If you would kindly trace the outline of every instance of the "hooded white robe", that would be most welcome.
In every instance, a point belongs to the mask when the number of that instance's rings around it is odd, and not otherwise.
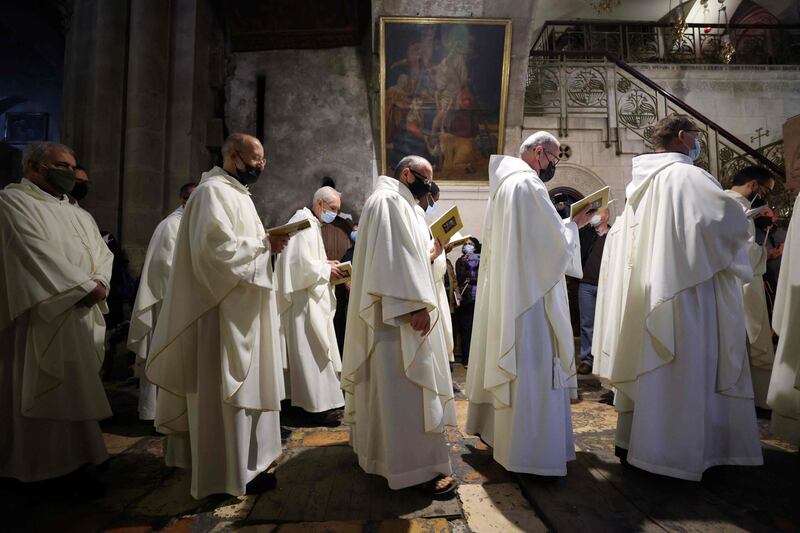
[[[758,407],[768,409],[766,401],[772,367],[774,359],[774,351],[771,328],[763,279],[766,269],[768,255],[765,244],[759,245],[756,241],[756,231],[753,219],[748,219],[748,229],[747,252],[753,272],[753,278],[751,282],[743,284],[743,295],[745,310],[745,322],[750,351],[750,364],[754,391],[755,403]],[[751,208],[751,202],[744,196],[732,190],[725,190],[727,194],[741,205],[745,211]]]
[[[435,345],[442,346],[448,363],[454,362],[454,345],[452,319],[445,284],[445,277],[447,273],[447,262],[446,253],[442,252],[434,261],[431,268],[433,273],[437,302],[437,307],[439,319],[436,330],[431,332],[431,336],[438,336],[439,338]],[[429,220],[424,211],[418,204],[415,210],[419,217],[420,224],[424,227],[424,231],[430,235],[430,225],[433,221]],[[430,246],[433,247],[434,241],[432,236]]]
[[[137,293],[132,311],[127,346],[137,356],[135,369],[140,381],[138,407],[138,412],[140,420],[154,420],[155,416],[157,387],[148,380],[144,371],[144,366],[163,299],[166,293],[167,284],[173,260],[175,243],[184,209],[181,205],[163,220],[157,226],[150,240],[143,265]]]
[[[780,337],[773,367],[767,402],[772,409],[771,426],[774,435],[800,446],[800,195],[794,204],[794,212],[785,241],[779,277],[777,285],[772,325]]]
[[[283,366],[269,242],[247,188],[216,166],[204,175],[187,203],[176,241],[173,266],[146,365],[147,378],[159,387],[155,425],[160,432],[168,434],[166,464],[192,469],[191,494],[197,499],[213,493],[244,494],[247,483],[267,468],[281,453],[279,419],[280,401],[284,398]]]
[[[352,278],[345,343],[346,358],[343,362],[342,381],[346,401],[344,421],[351,427],[351,444],[364,471],[385,477],[392,489],[404,488],[430,480],[440,474],[450,475],[451,468],[443,426],[456,424],[452,384],[448,365],[435,355],[430,336],[422,336],[411,328],[409,313],[424,308],[431,312],[431,326],[435,327],[438,320],[437,303],[430,261],[430,236],[423,230],[414,207],[416,202],[408,188],[395,179],[381,175],[373,193],[364,205],[354,252]]]
[[[7,186],[0,194],[0,337],[0,477],[13,477],[26,483],[65,475],[88,463],[98,464],[108,458],[98,421],[112,415],[100,376],[104,354],[105,323],[102,314],[108,310],[104,301],[90,308],[77,305],[96,285],[94,279],[109,287],[113,256],[104,242],[91,215],[79,207],[71,204],[66,196],[57,199],[24,178],[21,183]]]
[[[561,220],[551,201],[546,187],[531,168],[519,158],[493,155],[489,163],[490,191],[483,233],[484,237],[466,391],[470,402],[466,427],[468,433],[477,434],[493,448],[494,459],[509,471],[551,476],[566,476],[566,462],[575,458],[570,407],[571,389],[577,389],[573,338],[566,287],[565,274],[582,278],[578,228],[573,222]]]
[[[633,179],[626,191],[628,200],[624,216],[627,261],[616,266],[628,275],[623,309],[609,318],[622,320],[617,326],[617,341],[609,379],[617,391],[615,402],[618,411],[617,446],[628,450],[627,460],[633,465],[651,472],[688,480],[700,480],[704,470],[717,464],[758,465],[763,463],[756,422],[747,352],[741,283],[753,277],[747,254],[747,220],[740,205],[724,193],[716,180],[680,153],[658,153],[639,156],[633,159]]]
[[[344,406],[344,399],[337,373],[341,371],[341,361],[333,321],[336,310],[336,299],[333,288],[329,281],[331,270],[323,243],[320,220],[307,208],[302,208],[288,221],[293,224],[307,218],[312,226],[294,235],[276,260],[275,273],[277,281],[278,309],[286,351],[290,385],[289,390],[292,404],[312,413],[319,413]]]

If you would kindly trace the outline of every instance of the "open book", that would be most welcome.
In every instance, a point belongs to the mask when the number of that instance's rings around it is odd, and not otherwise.
[[[352,276],[352,265],[350,261],[339,263],[337,266],[342,273],[345,274],[342,278],[332,280],[331,283],[334,286],[342,284],[351,280]]]
[[[433,237],[439,239],[442,243],[447,244],[450,240],[463,226],[457,206],[453,206],[434,222],[430,226],[430,230]]]
[[[607,207],[609,200],[609,192],[610,188],[607,186],[599,190],[572,204],[570,210],[570,218],[573,218],[585,208],[589,206],[590,210],[594,210]]]
[[[304,219],[297,222],[271,228],[267,229],[266,233],[273,236],[280,235],[288,235],[290,236],[302,230],[309,228],[312,225],[308,219]]]
[[[752,219],[763,213],[769,209],[769,207],[767,204],[754,208],[746,210],[745,213],[747,218]]]

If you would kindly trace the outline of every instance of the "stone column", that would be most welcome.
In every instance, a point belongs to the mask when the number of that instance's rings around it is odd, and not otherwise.
[[[165,0],[134,0],[131,4],[124,156],[122,186],[122,226],[119,238],[124,244],[132,263],[137,265],[142,263],[152,232],[162,217],[167,105],[169,76],[170,42],[170,2]]]
[[[101,229],[120,234],[120,183],[123,140],[126,66],[127,62],[129,2],[125,0],[75,0],[66,44],[64,90],[64,112],[63,141],[75,150],[79,160],[90,172],[93,187],[82,205],[92,213]]]

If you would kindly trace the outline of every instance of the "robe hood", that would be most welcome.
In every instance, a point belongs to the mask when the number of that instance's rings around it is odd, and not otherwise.
[[[688,165],[692,165],[692,160],[686,155],[676,152],[664,152],[662,153],[656,153],[646,154],[634,157],[632,161],[632,180],[626,188],[626,196],[629,202],[634,202],[636,205],[642,193],[647,187],[652,179],[662,171],[671,165],[677,163],[682,163]]]

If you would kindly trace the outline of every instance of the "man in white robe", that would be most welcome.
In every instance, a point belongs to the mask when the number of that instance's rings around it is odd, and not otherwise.
[[[454,488],[444,426],[456,424],[451,378],[447,361],[435,356],[428,333],[439,319],[431,263],[441,251],[440,246],[431,251],[429,234],[424,230],[415,207],[419,198],[428,192],[432,173],[431,165],[422,157],[408,156],[397,164],[394,178],[382,175],[363,209],[355,248],[345,344],[346,357],[343,362],[342,385],[345,392],[345,421],[351,427],[351,444],[364,471],[385,477],[393,490],[422,484],[431,495],[438,497],[452,496]]]
[[[765,243],[759,244],[756,240],[756,230],[755,221],[768,219],[771,223],[769,215],[760,214],[748,219],[747,251],[753,273],[753,280],[743,284],[743,293],[745,312],[745,322],[750,354],[750,362],[756,406],[767,409],[766,399],[774,359],[773,334],[770,322],[763,279],[766,269],[768,255]],[[739,171],[732,179],[731,188],[724,192],[739,203],[745,212],[753,207],[752,202],[758,195],[763,196],[774,188],[774,180],[766,169],[755,166],[748,166]]]
[[[337,261],[327,259],[321,231],[322,225],[333,223],[341,206],[340,193],[330,187],[321,187],[314,195],[311,208],[299,209],[288,223],[295,223],[307,219],[312,226],[296,234],[278,257],[275,268],[277,281],[278,307],[288,363],[289,387],[287,394],[292,404],[310,413],[334,415],[326,412],[344,407],[344,399],[337,373],[341,371],[341,361],[333,321],[336,310],[336,300],[331,282],[341,276]],[[320,421],[339,423],[335,416],[319,416]]]
[[[162,301],[166,293],[167,284],[172,265],[176,238],[186,203],[196,184],[192,182],[183,185],[180,189],[180,205],[157,226],[150,240],[143,265],[138,288],[132,311],[127,346],[129,350],[136,354],[135,373],[139,379],[138,415],[141,420],[155,420],[157,387],[146,378],[144,368],[153,333]]]
[[[106,297],[110,279],[113,256],[104,242],[92,217],[84,210],[71,204],[66,194],[74,185],[75,156],[67,146],[53,143],[36,143],[28,146],[23,162],[25,175],[20,184],[11,184],[0,193],[0,285],[3,289],[0,304],[0,476],[31,482],[63,476],[78,471],[63,488],[85,497],[96,496],[102,489],[83,466],[104,462],[108,457],[98,421],[112,415],[100,376],[104,352]]]
[[[230,136],[223,145],[223,166],[206,171],[187,203],[175,245],[173,265],[146,365],[147,378],[159,388],[155,422],[157,430],[168,435],[166,464],[192,469],[191,494],[198,499],[214,493],[242,494],[259,492],[274,485],[274,477],[264,472],[281,453],[279,419],[280,401],[284,398],[283,371],[271,257],[285,246],[288,238],[267,236],[247,188],[257,180],[265,164],[263,148],[257,138],[237,133]]]
[[[763,462],[756,422],[747,352],[741,283],[753,279],[747,255],[747,221],[740,204],[726,195],[714,177],[691,163],[700,151],[700,131],[688,116],[670,115],[656,124],[652,138],[657,151],[633,159],[633,179],[626,189],[627,201],[623,218],[614,226],[625,226],[615,243],[628,258],[614,265],[623,272],[609,273],[613,278],[625,280],[623,307],[609,317],[617,320],[610,381],[617,391],[614,403],[619,413],[616,439],[617,453],[632,465],[651,472],[687,480],[700,480],[705,469],[717,465],[759,465]]]
[[[771,420],[771,430],[774,435],[796,445],[800,445],[800,197],[798,195],[784,245],[783,257],[777,286],[772,325],[780,337],[773,367],[767,402],[772,411]]]
[[[441,253],[436,256],[432,265],[437,301],[437,311],[440,319],[431,330],[431,334],[434,348],[443,350],[448,363],[454,362],[454,345],[452,321],[445,283],[445,277],[447,273],[447,261],[446,254]],[[436,183],[432,182],[430,192],[418,200],[416,209],[420,225],[430,236],[430,225],[438,218],[435,214],[435,204],[439,199],[440,190]],[[431,236],[430,239],[432,248],[440,244]]]
[[[493,448],[494,459],[509,471],[546,476],[566,476],[566,462],[575,458],[570,407],[571,390],[577,389],[573,334],[571,326],[565,276],[582,277],[579,231],[589,220],[585,209],[571,221],[561,219],[551,201],[544,182],[552,178],[558,161],[559,141],[548,132],[537,132],[529,137],[520,147],[520,158],[493,155],[489,166],[490,188],[484,227],[484,236],[466,388],[469,404],[466,431],[478,435]]]

